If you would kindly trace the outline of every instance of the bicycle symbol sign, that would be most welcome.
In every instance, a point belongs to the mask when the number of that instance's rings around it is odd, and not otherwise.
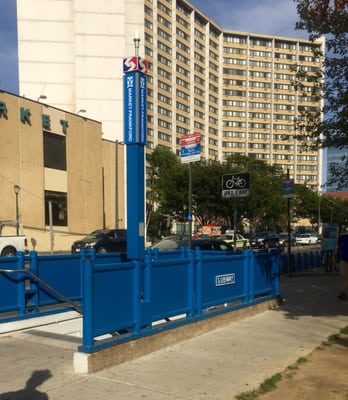
[[[222,197],[225,198],[246,197],[249,196],[249,173],[239,173],[237,174],[227,174],[223,175],[222,180]]]

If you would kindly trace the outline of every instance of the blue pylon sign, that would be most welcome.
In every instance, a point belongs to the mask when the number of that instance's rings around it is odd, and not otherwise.
[[[147,82],[146,78],[147,66],[146,61],[139,57],[136,56],[123,59],[123,66],[124,76],[123,80],[124,86],[124,141],[127,146],[127,220],[127,255],[128,259],[132,259],[139,260],[144,258],[145,243],[145,161],[144,148],[146,144],[147,114]]]

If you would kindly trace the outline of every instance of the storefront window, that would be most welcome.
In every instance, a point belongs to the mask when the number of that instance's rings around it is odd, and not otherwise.
[[[52,226],[67,226],[68,222],[67,209],[67,193],[61,192],[49,191],[45,191],[45,224],[50,226],[50,213],[49,211],[50,207],[49,205],[51,201],[52,207]]]

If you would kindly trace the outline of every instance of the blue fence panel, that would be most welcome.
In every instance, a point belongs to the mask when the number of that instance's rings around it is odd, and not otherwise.
[[[273,286],[275,274],[280,273],[274,269],[278,267],[280,254],[278,250],[272,250],[269,252],[261,252],[254,253],[254,266],[253,270],[254,278],[254,298],[259,296],[270,295],[274,294],[274,286]]]
[[[82,279],[81,270],[82,266],[80,260],[82,258],[72,254],[60,255],[49,255],[37,256],[37,252],[31,252],[29,257],[31,257],[30,270],[32,272],[46,283],[51,286],[57,291],[72,301],[80,301],[82,298]],[[32,280],[32,287],[37,286],[38,290],[38,307],[56,304],[64,301],[42,283]]]
[[[279,252],[268,252],[238,251],[229,253],[182,249],[168,254],[155,254],[150,251],[145,252],[145,261],[116,262],[122,259],[119,254],[99,255],[93,251],[76,255],[58,255],[38,256],[36,252],[31,252],[29,256],[20,255],[0,261],[0,268],[23,272],[8,274],[0,274],[0,311],[15,311],[20,315],[27,317],[29,313],[42,315],[41,307],[49,305],[59,305],[65,301],[83,301],[83,343],[81,351],[92,352],[117,342],[128,340],[211,316],[208,307],[216,307],[215,314],[228,311],[232,308],[238,308],[265,300],[265,296],[274,297],[279,293]],[[49,312],[59,312],[49,307]],[[170,318],[180,315],[180,319]]]
[[[95,338],[101,335],[107,334],[116,335],[117,332],[122,330],[133,329],[134,333],[138,333],[139,329],[140,314],[139,301],[139,276],[140,262],[130,262],[115,264],[95,265],[92,258],[86,258],[83,273],[84,295],[83,341],[82,350],[88,352],[95,351],[99,344],[95,342]],[[109,341],[114,342],[112,337],[103,341],[102,347],[107,346]]]
[[[110,265],[104,265],[100,264],[95,266],[93,272],[93,294],[94,326],[93,335],[97,336],[123,329],[133,329],[136,325],[139,316],[137,311],[139,306],[134,303],[140,303],[139,294],[139,270],[138,265],[134,262],[127,262]]]
[[[193,294],[194,292],[193,281],[194,271],[193,260],[193,256],[189,253],[187,258],[171,259],[161,259],[161,261],[151,260],[146,261],[151,263],[144,268],[149,268],[148,273],[150,277],[149,287],[147,285],[147,292],[150,293],[150,297],[147,297],[147,303],[151,302],[151,308],[144,306],[143,324],[148,325],[150,322],[149,317],[153,321],[159,320],[182,314],[192,315]]]
[[[25,282],[23,273],[16,273],[0,272],[0,313],[4,313],[14,311],[18,312],[22,315],[25,311],[21,294],[24,293]],[[23,257],[0,257],[0,270],[20,270],[24,269],[24,261]]]
[[[197,306],[198,314],[201,315],[204,309],[209,307],[237,301],[242,302],[245,296],[245,292],[247,275],[248,270],[245,264],[246,256],[243,252],[239,252],[234,255],[223,256],[220,254],[215,254],[215,256],[211,256],[211,252],[202,253],[198,251],[196,253],[196,277],[197,299]]]

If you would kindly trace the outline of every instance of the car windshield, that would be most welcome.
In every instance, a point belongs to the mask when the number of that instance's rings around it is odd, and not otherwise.
[[[107,231],[103,231],[100,230],[92,232],[85,237],[85,239],[98,239],[104,236],[109,232]]]

